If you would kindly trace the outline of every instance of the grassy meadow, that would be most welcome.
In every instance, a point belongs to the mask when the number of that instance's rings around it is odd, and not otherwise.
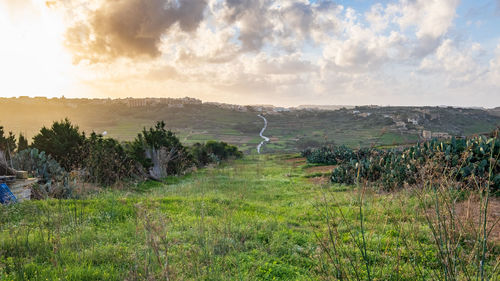
[[[293,155],[254,155],[216,167],[202,169],[181,177],[165,179],[165,183],[148,182],[135,186],[117,187],[100,192],[92,192],[92,186],[82,187],[89,190],[78,199],[31,201],[0,207],[0,280],[338,280],[452,280],[447,276],[455,276],[456,280],[480,280],[480,277],[499,280],[498,266],[500,246],[497,242],[486,241],[483,266],[476,262],[483,255],[482,248],[475,244],[471,246],[467,241],[474,238],[472,232],[460,234],[461,240],[458,246],[452,240],[440,239],[451,258],[443,257],[433,233],[442,234],[441,227],[433,229],[432,216],[425,215],[434,212],[432,194],[419,194],[408,190],[391,193],[381,193],[352,186],[331,185],[323,176],[328,174],[330,168],[310,165]],[[444,274],[449,268],[456,271]]]

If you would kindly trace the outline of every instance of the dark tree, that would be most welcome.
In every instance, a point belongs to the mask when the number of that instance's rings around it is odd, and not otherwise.
[[[28,149],[28,146],[29,148],[27,137],[26,139],[22,133],[20,133],[19,136],[17,148],[18,152]]]
[[[17,146],[16,145],[16,139],[13,133],[9,132],[8,136],[6,135],[5,134],[3,126],[0,126],[0,151],[4,152],[7,159],[10,159],[10,157],[15,150]]]
[[[78,126],[72,125],[68,118],[59,122],[54,122],[50,128],[43,127],[40,131],[33,139],[33,147],[50,155],[64,167],[68,171],[69,171],[80,166],[84,156],[81,150],[85,140],[85,134],[79,132]]]

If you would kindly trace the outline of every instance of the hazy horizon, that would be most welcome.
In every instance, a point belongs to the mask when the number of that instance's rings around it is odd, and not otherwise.
[[[494,108],[500,105],[500,0],[467,1],[449,0],[330,1],[326,0],[206,0],[123,0],[119,1],[99,0],[0,0],[0,31],[6,39],[0,47],[1,66],[0,97],[33,96],[80,98],[98,98],[193,97],[204,101],[234,104],[267,104],[290,107],[305,105],[449,106]]]
[[[300,104],[289,106],[273,104],[248,104],[233,102],[223,102],[211,100],[207,100],[199,99],[203,104],[223,104],[243,106],[268,106],[290,108],[312,108],[317,107],[318,109],[332,107],[330,108],[355,107],[371,106],[386,107],[445,107],[462,108],[466,108],[495,109],[500,107],[493,105],[489,106],[465,106],[445,104],[437,105],[428,105],[424,104],[420,105],[388,104],[329,104]],[[68,97],[64,96],[58,97],[56,96],[52,97],[40,96],[10,96],[4,97],[0,96],[0,98],[15,99],[26,98],[24,97],[33,98],[47,98],[48,100],[55,99],[88,99],[109,100],[144,99],[154,99],[169,98],[176,99],[189,98],[193,98],[188,96],[182,97],[146,97],[117,97],[113,98],[109,97],[98,97],[94,98],[80,97]]]

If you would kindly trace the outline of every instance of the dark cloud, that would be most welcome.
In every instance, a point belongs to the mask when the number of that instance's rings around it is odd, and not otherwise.
[[[86,21],[79,22],[67,31],[66,40],[68,47],[74,51],[76,62],[86,59],[92,62],[108,61],[120,57],[126,57],[133,58],[141,56],[155,57],[161,54],[158,48],[162,35],[174,24],[178,23],[181,30],[187,32],[195,31],[202,19],[206,4],[205,0],[106,0],[96,11],[89,15]]]
[[[419,38],[419,39],[416,44],[413,48],[411,53],[412,56],[417,58],[420,59],[425,57],[430,54],[431,54],[438,48],[441,43],[442,39],[441,37],[435,37],[426,35]]]
[[[300,33],[304,37],[308,36],[309,33],[314,20],[314,16],[312,7],[303,3],[294,3],[288,7],[285,7],[281,12],[282,16],[286,21],[288,26],[292,28],[292,30]]]
[[[269,20],[270,16],[269,8],[272,3],[271,1],[263,0],[227,0],[224,4],[225,8],[225,19],[228,24],[234,24],[237,20],[240,24],[240,34],[239,39],[242,44],[242,51],[255,51],[260,50],[263,45],[265,40],[272,32],[273,27]]]

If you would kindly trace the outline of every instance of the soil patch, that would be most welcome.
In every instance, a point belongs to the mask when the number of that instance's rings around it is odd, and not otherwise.
[[[323,177],[315,177],[306,179],[310,182],[310,183],[318,185],[324,185],[329,183],[330,179],[330,178],[326,176],[321,176]]]
[[[315,166],[306,168],[305,171],[310,174],[315,173],[328,173],[332,172],[335,167],[337,167],[337,165],[327,165],[325,166]]]
[[[473,231],[477,231],[478,227],[478,223],[480,220],[479,215],[479,201],[476,199],[471,199],[456,203],[456,211],[461,221],[466,223],[468,225],[466,227]],[[490,197],[488,205],[487,220],[487,227],[490,232],[489,240],[494,242],[496,244],[500,244],[500,198],[494,198]]]
[[[298,158],[294,158],[283,160],[287,163],[290,163],[295,167],[306,164],[306,158],[302,157]]]

